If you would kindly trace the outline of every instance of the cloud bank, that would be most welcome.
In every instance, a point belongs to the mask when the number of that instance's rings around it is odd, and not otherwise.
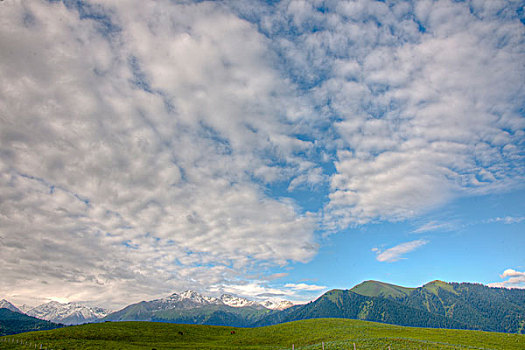
[[[4,1],[0,5],[0,214],[1,275],[0,295],[27,303],[36,289],[43,298],[59,297],[74,301],[108,300],[113,304],[160,296],[177,289],[193,288],[203,291],[250,284],[252,273],[274,275],[291,262],[307,262],[314,258],[319,246],[317,235],[371,222],[406,220],[443,205],[456,197],[505,191],[524,183],[524,169],[525,33],[516,4],[503,1],[452,2],[285,1],[274,4],[251,2],[94,1],[86,2]],[[379,261],[394,261],[427,242],[420,239],[388,249],[377,256]],[[290,293],[311,287],[290,283],[282,288],[264,287],[260,293]],[[308,211],[298,194],[304,190],[321,199],[317,208]],[[260,284],[235,291],[252,293]]]
[[[140,297],[186,287],[198,288],[228,280],[258,265],[284,265],[291,261],[308,262],[316,253],[314,214],[304,213],[292,201],[265,196],[265,185],[286,176],[306,174],[312,166],[296,155],[312,147],[311,143],[291,137],[301,100],[289,95],[290,85],[271,67],[272,55],[267,49],[265,39],[253,26],[211,3],[174,5],[167,2],[126,4],[105,2],[83,10],[92,12],[83,19],[80,10],[54,2],[2,3],[1,103],[2,125],[0,169],[2,228],[2,294],[35,290],[82,300],[98,295],[102,299]],[[101,27],[96,15],[106,16],[112,31]]]
[[[517,288],[525,288],[525,272],[517,271],[513,269],[507,269],[499,276],[503,279],[509,278],[507,280],[500,282],[496,282],[488,284],[488,286],[494,287]]]

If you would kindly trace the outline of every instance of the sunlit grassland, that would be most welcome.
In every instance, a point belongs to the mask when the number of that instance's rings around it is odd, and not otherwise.
[[[74,326],[55,330],[26,333],[0,338],[0,349],[34,349],[36,344],[48,349],[170,349],[291,349],[293,344],[296,349],[321,349],[323,341],[326,350],[339,349],[353,349],[354,343],[357,349],[440,349],[525,349],[525,335],[488,332],[405,327],[347,319],[311,319],[272,326],[255,328],[242,328],[145,322],[112,322]]]

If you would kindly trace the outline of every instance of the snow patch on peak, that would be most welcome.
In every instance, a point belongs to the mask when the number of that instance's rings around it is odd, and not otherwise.
[[[191,301],[203,304],[211,303],[214,304],[220,301],[216,298],[212,297],[204,296],[194,291],[188,290],[180,294],[183,299],[191,300]]]
[[[221,301],[226,305],[233,307],[240,307],[255,306],[259,305],[259,303],[240,297],[235,296],[230,294],[223,294],[220,298]]]
[[[156,310],[165,310],[175,308],[187,308],[198,307],[204,305],[224,305],[237,308],[246,307],[254,307],[258,308],[262,307],[273,310],[283,310],[294,305],[292,302],[284,300],[268,300],[260,302],[251,300],[231,294],[222,294],[219,298],[207,296],[205,296],[195,291],[187,290],[181,293],[176,292],[164,298],[154,300],[149,303],[154,303]]]
[[[34,308],[34,306],[26,305],[28,304],[24,304],[18,307],[23,313],[27,314],[28,311]]]
[[[11,303],[8,301],[4,299],[3,299],[1,300],[0,301],[0,308],[5,308],[11,311],[19,313],[23,313],[23,312]]]
[[[220,300],[216,298],[212,297],[204,296],[197,292],[190,290],[179,293],[174,293],[168,297],[157,300],[158,301],[169,303],[184,301],[188,301],[199,304],[219,304]]]
[[[259,304],[268,309],[275,310],[283,310],[293,306],[295,305],[290,301],[284,300],[267,300]]]

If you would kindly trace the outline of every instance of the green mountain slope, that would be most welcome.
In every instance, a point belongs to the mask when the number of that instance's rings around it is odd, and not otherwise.
[[[470,324],[469,328],[516,333],[523,332],[523,325],[525,321],[525,291],[516,289],[492,288],[480,284],[462,283],[447,283],[435,281],[418,288],[405,299],[404,303],[409,306],[426,310],[438,314],[448,316],[463,323]]]
[[[288,309],[281,312],[269,315],[256,323],[256,325],[266,325],[305,319],[318,318],[345,318],[356,319],[409,326],[465,329],[469,326],[458,322],[450,318],[428,312],[428,311],[410,307],[402,304],[394,300],[380,297],[370,297],[361,295],[348,290],[333,290],[326,293],[315,301],[302,306]]]
[[[436,315],[448,317],[472,329],[518,333],[523,333],[525,324],[525,291],[516,289],[492,288],[480,284],[464,283],[448,283],[437,280],[418,288],[407,288],[374,281],[367,281],[351,289],[359,295],[380,297],[398,302],[408,307],[426,311]]]
[[[396,299],[405,297],[409,295],[415,288],[408,288],[399,286],[377,281],[366,281],[350,289],[353,292],[364,296],[377,297],[387,297]]]
[[[41,330],[48,330],[57,328],[62,327],[62,325],[42,320],[6,309],[7,308],[0,308],[0,336],[32,331]]]
[[[127,349],[131,350],[150,349],[260,349],[264,350],[291,349],[293,344],[296,350],[321,350],[323,342],[325,350],[352,349],[355,342],[357,349],[396,349],[415,350],[426,349],[430,350],[475,349],[495,349],[516,350],[525,348],[525,336],[521,335],[489,332],[404,327],[356,320],[341,319],[314,319],[256,328],[241,328],[195,325],[184,325],[148,322],[112,322],[68,327],[50,331],[26,333],[13,336],[0,338],[0,349],[34,348],[34,344],[41,344],[48,349],[81,349],[85,350],[100,349]],[[21,348],[20,343],[29,344]]]

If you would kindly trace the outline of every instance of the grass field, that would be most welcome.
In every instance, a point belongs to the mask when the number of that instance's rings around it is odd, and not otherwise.
[[[296,349],[321,349],[323,341],[326,350],[341,349],[353,349],[354,342],[357,349],[444,349],[525,349],[525,335],[473,331],[402,327],[377,323],[344,319],[313,319],[257,328],[244,328],[141,322],[113,322],[75,326],[48,331],[26,333],[0,338],[0,349],[35,349],[35,344],[39,347],[56,350],[61,349],[180,349],[291,349],[293,343]]]

